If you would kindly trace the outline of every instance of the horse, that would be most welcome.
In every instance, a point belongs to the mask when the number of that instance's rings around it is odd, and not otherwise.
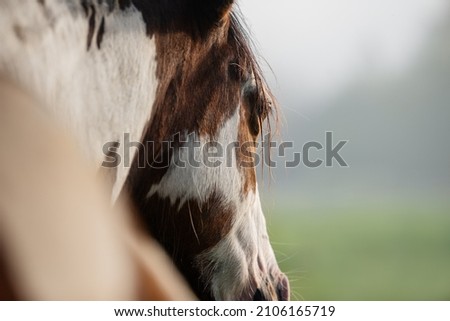
[[[264,122],[273,109],[273,99],[250,46],[232,0],[215,0],[206,2],[198,0],[155,1],[145,0],[49,0],[23,1],[3,0],[0,5],[0,26],[8,32],[0,51],[0,75],[23,89],[39,101],[39,108],[66,133],[73,136],[82,156],[110,182],[108,192],[112,204],[131,203],[135,221],[160,243],[199,298],[207,300],[288,300],[289,286],[286,276],[279,270],[269,239],[259,197],[253,153]],[[199,146],[204,147],[238,145],[225,153],[229,164],[190,164],[190,157],[199,155],[198,149],[192,154],[184,149]],[[155,165],[158,158],[162,158],[162,164]],[[166,153],[166,142],[171,146]],[[149,141],[153,148],[147,148]]]

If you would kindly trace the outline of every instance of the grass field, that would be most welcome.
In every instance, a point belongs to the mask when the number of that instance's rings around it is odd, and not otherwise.
[[[290,276],[293,300],[450,300],[450,207],[439,208],[404,206],[382,206],[378,208],[305,209],[287,208],[267,211],[268,223],[271,239],[281,268]]]

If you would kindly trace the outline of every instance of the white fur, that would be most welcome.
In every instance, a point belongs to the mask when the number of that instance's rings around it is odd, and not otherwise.
[[[189,157],[187,148],[183,148],[174,152],[180,160],[186,162],[187,168],[180,168],[172,163],[167,173],[159,183],[151,187],[147,197],[150,197],[156,193],[163,198],[169,198],[173,204],[180,199],[180,209],[185,202],[191,199],[197,200],[201,203],[205,202],[214,191],[223,192],[226,203],[233,202],[241,196],[242,179],[241,174],[237,167],[235,150],[232,151],[232,155],[225,155],[225,147],[234,142],[238,141],[237,129],[239,125],[240,119],[239,113],[237,110],[234,115],[224,124],[217,138],[213,140],[223,145],[224,151],[224,157],[221,158],[222,166],[214,168],[205,166],[201,166],[197,168],[189,166],[188,159]],[[212,140],[211,137],[200,137],[195,133],[190,133],[188,141],[184,147],[192,146],[194,140],[200,142],[201,148],[195,148],[195,159],[202,160],[202,150],[206,143]],[[228,156],[232,161],[232,166],[226,167],[225,161]]]
[[[104,158],[102,148],[105,143],[113,141],[123,142],[124,133],[130,133],[131,141],[140,141],[144,127],[149,120],[157,88],[155,54],[156,56],[155,42],[147,37],[145,26],[141,13],[132,7],[124,12],[117,10],[108,14],[106,5],[96,5],[96,27],[90,50],[87,50],[88,20],[84,13],[79,1],[59,0],[45,0],[45,9],[35,1],[2,0],[0,4],[0,27],[3,33],[0,49],[0,73],[10,78],[35,95],[42,103],[49,115],[54,116],[63,128],[75,135],[86,155],[96,166],[100,166]],[[121,189],[129,169],[121,165],[118,169],[113,194],[114,201]],[[100,51],[97,47],[96,38],[102,16],[105,17],[105,32]]]

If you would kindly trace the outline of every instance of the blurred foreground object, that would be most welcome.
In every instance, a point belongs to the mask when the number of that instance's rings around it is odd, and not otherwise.
[[[190,300],[194,298],[166,256],[156,243],[141,233],[131,220],[132,215],[126,200],[121,200],[115,208],[111,207],[106,185],[95,170],[86,164],[72,139],[46,117],[31,98],[7,81],[0,78],[0,286],[0,300]]]

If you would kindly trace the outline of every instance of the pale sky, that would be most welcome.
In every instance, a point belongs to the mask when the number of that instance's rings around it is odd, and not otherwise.
[[[368,74],[379,77],[390,77],[400,74],[412,66],[424,48],[433,29],[446,15],[450,6],[450,0],[268,0],[239,0],[240,6],[254,37],[260,53],[268,62],[272,68],[277,80],[276,85],[270,72],[268,76],[278,95],[296,95],[302,108],[307,112],[308,103],[320,102],[334,97],[351,83]]]

